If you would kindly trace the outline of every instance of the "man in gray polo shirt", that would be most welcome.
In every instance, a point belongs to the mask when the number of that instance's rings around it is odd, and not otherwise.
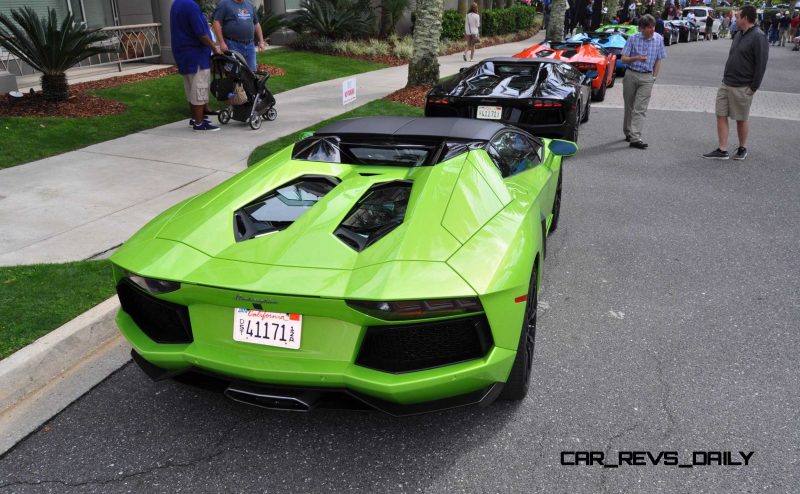
[[[220,44],[220,49],[224,52],[230,50],[236,51],[242,54],[251,70],[256,70],[256,52],[255,39],[258,39],[258,51],[264,51],[265,45],[262,30],[254,6],[247,0],[220,0],[212,17],[213,21],[212,28]]]
[[[717,93],[716,104],[718,142],[719,148],[705,154],[702,158],[726,160],[730,158],[727,148],[728,144],[729,125],[728,118],[736,120],[739,145],[732,159],[744,160],[747,155],[748,119],[753,96],[760,86],[766,69],[769,47],[763,31],[755,26],[756,10],[754,6],[743,6],[736,22],[737,31],[733,38],[725,68],[722,84]]]

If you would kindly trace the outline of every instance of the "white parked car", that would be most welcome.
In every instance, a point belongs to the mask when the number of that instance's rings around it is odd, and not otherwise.
[[[705,30],[705,25],[707,16],[713,13],[713,9],[709,7],[699,6],[692,6],[688,7],[685,7],[682,12],[682,18],[687,18],[690,12],[694,14],[696,24],[699,30],[699,35],[704,36]],[[719,18],[715,18],[712,27],[712,35],[713,39],[717,39],[719,36],[719,31],[721,26],[721,22]]]

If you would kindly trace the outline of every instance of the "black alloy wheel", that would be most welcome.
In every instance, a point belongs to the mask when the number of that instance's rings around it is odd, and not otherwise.
[[[579,134],[579,128],[581,120],[581,106],[579,101],[575,111],[575,118],[573,122],[571,130],[565,138],[572,141],[577,143],[578,138]]]
[[[604,76],[601,86],[597,92],[592,91],[592,101],[602,101],[605,99],[605,95],[607,87],[607,80]]]
[[[524,399],[528,392],[532,371],[532,365],[534,352],[538,298],[536,293],[537,271],[538,267],[534,266],[528,293],[522,327],[517,351],[511,371],[499,397],[501,400],[518,401]]]

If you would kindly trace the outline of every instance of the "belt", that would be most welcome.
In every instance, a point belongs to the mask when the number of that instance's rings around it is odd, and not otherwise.
[[[641,71],[633,69],[629,67],[628,70],[630,70],[633,72],[645,74],[650,74],[653,72],[651,71]]]
[[[245,45],[253,43],[253,40],[245,41],[232,38],[225,37],[226,40],[233,41],[241,44],[245,44]]]

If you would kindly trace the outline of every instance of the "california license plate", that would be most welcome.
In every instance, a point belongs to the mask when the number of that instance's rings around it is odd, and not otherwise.
[[[481,119],[493,119],[498,120],[502,118],[502,107],[498,106],[478,106],[476,118]]]
[[[234,308],[233,337],[235,341],[292,349],[300,349],[302,325],[302,314],[277,313],[239,308]]]

